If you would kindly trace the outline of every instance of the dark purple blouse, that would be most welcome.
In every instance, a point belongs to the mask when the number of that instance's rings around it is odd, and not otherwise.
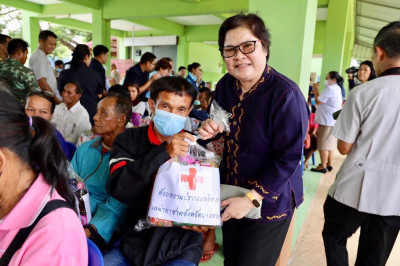
[[[303,183],[300,163],[303,146],[307,130],[309,111],[305,98],[296,84],[288,78],[267,66],[261,78],[253,88],[243,96],[243,100],[240,101],[241,90],[239,86],[239,81],[228,73],[218,82],[214,98],[225,110],[232,113],[230,120],[230,132],[223,135],[225,139],[224,153],[220,168],[221,183],[235,185],[255,190],[264,197],[262,205],[262,217],[259,221],[269,222],[281,220],[291,217],[294,205],[299,206],[303,200]]]

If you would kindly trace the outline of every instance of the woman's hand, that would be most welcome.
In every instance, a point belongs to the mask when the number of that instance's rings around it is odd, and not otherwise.
[[[208,119],[204,121],[199,129],[199,134],[202,136],[201,139],[205,140],[213,138],[219,133],[222,133],[224,129],[223,127],[218,127],[218,126],[215,121],[211,120],[212,119]]]
[[[221,207],[227,206],[226,207],[226,208],[222,214],[221,217],[223,222],[227,221],[232,218],[236,219],[240,219],[247,215],[251,209],[255,207],[248,197],[244,196],[245,197],[238,197],[230,198],[221,202]]]

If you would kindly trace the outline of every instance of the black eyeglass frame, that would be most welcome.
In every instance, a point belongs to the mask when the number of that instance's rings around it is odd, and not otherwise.
[[[243,54],[249,54],[254,52],[256,48],[256,42],[261,41],[259,42],[263,41],[259,39],[258,40],[250,41],[246,41],[236,46],[224,46],[224,47],[219,49],[222,57],[225,58],[229,58],[234,57],[237,53],[239,49]],[[246,43],[253,43],[253,45],[254,49],[250,52],[243,52],[240,46]],[[233,48],[235,49],[235,53],[231,56],[224,56],[223,53],[225,48]]]

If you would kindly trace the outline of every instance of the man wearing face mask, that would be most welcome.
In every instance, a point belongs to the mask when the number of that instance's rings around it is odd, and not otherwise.
[[[155,227],[137,232],[133,228],[139,219],[146,219],[154,179],[160,166],[168,160],[177,156],[185,156],[188,150],[188,144],[184,138],[194,141],[194,136],[183,130],[188,115],[192,109],[197,93],[188,81],[182,78],[167,76],[154,81],[151,85],[149,104],[153,114],[155,114],[153,121],[149,126],[127,129],[115,139],[110,161],[111,176],[107,188],[108,193],[120,201],[128,205],[127,217],[120,229],[122,236],[121,244],[106,254],[104,258],[106,265],[148,265],[198,265],[202,254],[202,240],[200,232],[202,228],[190,228],[198,231],[188,230],[178,227],[169,228]]]

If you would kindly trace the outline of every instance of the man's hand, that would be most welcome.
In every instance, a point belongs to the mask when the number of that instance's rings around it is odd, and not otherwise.
[[[222,133],[224,129],[224,128],[218,126],[216,122],[210,119],[208,119],[204,121],[199,129],[199,133],[202,137],[200,138],[204,140],[210,139],[214,137],[219,133]]]
[[[193,135],[187,132],[182,132],[177,134],[172,136],[172,137],[168,142],[166,146],[166,149],[171,158],[173,158],[177,156],[184,157],[186,156],[188,149],[189,145],[187,141],[185,141],[185,138],[191,140],[191,141],[195,141],[195,139]]]

